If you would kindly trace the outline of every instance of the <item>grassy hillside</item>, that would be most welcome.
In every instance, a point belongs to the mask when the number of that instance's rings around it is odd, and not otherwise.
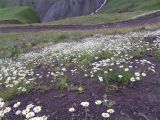
[[[122,12],[126,12],[141,11],[147,11],[156,10],[160,9],[160,0],[109,0],[109,1],[106,6],[101,12],[105,13],[108,12],[106,13],[115,12],[117,13]]]
[[[98,14],[94,15],[90,15],[78,17],[69,18],[62,20],[60,20],[56,21],[50,23],[54,24],[96,24],[107,23],[111,23],[120,21],[133,18],[137,16],[142,15],[149,12],[157,10],[160,10],[160,0],[109,0],[109,1],[105,7],[100,11],[99,12]]]
[[[34,12],[31,8],[27,7],[15,7],[13,8],[4,8],[0,9],[0,20],[16,20],[22,23],[35,23],[40,21],[40,20],[35,11]]]
[[[112,23],[120,21],[129,19],[142,14],[145,12],[127,12],[125,13],[113,13],[101,14],[91,15],[76,17],[63,19],[61,20],[50,22],[50,24],[64,24],[62,25],[71,24],[97,24],[108,23]]]
[[[51,24],[92,24],[111,23],[116,22],[132,18],[138,15],[139,15],[152,11],[160,9],[160,0],[109,0],[109,1],[105,7],[97,14],[93,16],[94,15],[90,15],[78,17],[69,18],[52,22],[48,23]],[[7,8],[3,9],[0,9],[0,20],[19,20],[20,22],[27,23],[34,23],[38,21],[39,21],[39,19],[34,11],[28,8]],[[1,8],[14,5],[18,0],[0,0],[0,8]],[[23,0],[23,2],[25,2],[26,3],[28,1]],[[28,0],[31,1],[33,0]]]
[[[18,5],[31,5],[33,1],[36,1],[34,0],[0,0],[0,8],[10,7],[14,7]]]
[[[0,0],[0,8],[2,8],[6,7],[7,4],[6,0]]]

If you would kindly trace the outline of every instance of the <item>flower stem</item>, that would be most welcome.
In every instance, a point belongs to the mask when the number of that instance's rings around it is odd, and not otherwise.
[[[85,112],[85,120],[88,120],[88,109],[86,107]]]

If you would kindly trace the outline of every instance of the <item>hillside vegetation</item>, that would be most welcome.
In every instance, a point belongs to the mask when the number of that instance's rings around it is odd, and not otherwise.
[[[132,2],[131,0],[110,0],[108,4],[104,8],[95,15],[91,15],[73,18],[52,22],[46,24],[96,24],[94,25],[67,25],[62,26],[47,25],[40,23],[34,24],[16,25],[14,24],[10,25],[2,24],[5,26],[0,28],[0,120],[160,120],[160,36],[160,11],[144,17],[145,14],[157,11],[158,0],[149,0],[155,3],[154,9],[150,3],[145,3],[146,0],[133,0],[140,3],[137,6],[135,5],[128,7]],[[30,23],[40,21],[36,14],[31,8],[25,7],[17,7],[13,8],[0,8],[0,21],[7,20],[17,20],[23,23]],[[118,23],[111,24],[97,25],[103,23],[117,22],[123,20],[129,19],[143,15],[143,17],[136,19]],[[0,0],[0,3],[6,4],[4,0]],[[29,0],[12,0],[15,1],[31,1]],[[45,7],[46,3],[41,5]],[[148,5],[148,11],[145,7]],[[70,12],[64,10],[63,12]],[[69,0],[65,0],[67,3]],[[71,0],[73,3],[75,0]],[[82,0],[77,0],[79,2]]]
[[[160,9],[160,1],[158,0],[109,0],[109,1],[105,7],[104,7],[102,11],[101,9],[101,12],[106,13],[110,13],[113,12],[111,13],[115,12],[113,13],[117,12],[115,13],[126,12],[142,11],[149,11],[156,10]]]
[[[146,13],[144,12],[128,12],[124,13],[110,13],[104,14],[106,13],[101,14],[91,15],[76,17],[68,18],[56,21],[51,22],[48,24],[57,24],[61,25],[62,23],[62,25],[73,24],[96,24],[111,23],[117,22],[125,20],[130,19],[137,16]]]
[[[51,22],[48,23],[51,24],[56,24],[60,25],[73,24],[95,24],[112,23],[130,19],[140,15],[142,15],[149,12],[155,11],[160,9],[160,1],[158,0],[109,0],[107,4],[95,15],[89,15],[77,17],[68,18]],[[30,8],[24,7],[15,7],[13,8],[14,5],[20,5],[20,1],[21,2],[25,5],[30,5],[30,4],[33,0],[26,1],[14,0],[0,0],[0,11],[1,17],[0,15],[0,20],[17,20],[21,22],[22,23],[33,23],[40,22],[40,18],[38,17],[37,13]],[[3,8],[6,7],[8,8]]]
[[[16,6],[28,6],[32,8],[37,12],[40,17],[42,22],[46,22],[54,20],[63,19],[63,18],[79,16],[89,14],[92,12],[93,12],[98,8],[99,8],[104,1],[104,0],[69,0],[0,0],[0,4],[1,4],[0,8]]]
[[[28,7],[14,7],[12,8],[4,8],[0,9],[0,20],[16,20],[22,23],[33,23],[40,22],[40,20],[35,11]]]
[[[4,0],[0,0],[0,8],[4,8],[6,5],[6,1]]]
[[[108,23],[112,23],[124,20],[127,20],[133,18],[137,16],[142,15],[149,12],[155,11],[160,9],[160,1],[158,0],[109,0],[106,6],[95,15],[89,15],[77,17],[69,18],[61,20],[50,22],[53,24],[97,24]]]

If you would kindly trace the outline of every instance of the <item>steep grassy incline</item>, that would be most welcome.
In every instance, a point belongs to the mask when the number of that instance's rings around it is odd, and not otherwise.
[[[8,7],[13,6],[28,6],[32,8],[37,12],[40,17],[42,22],[47,22],[49,21],[61,19],[71,17],[86,15],[90,14],[99,8],[104,2],[104,0],[0,0],[0,8]]]
[[[111,13],[115,12],[113,13],[117,12],[115,13],[124,12],[128,12],[143,11],[147,11],[156,10],[160,9],[160,0],[109,0],[106,6],[107,7],[104,7],[101,11],[101,12],[106,13],[110,13],[113,12]]]
[[[4,8],[0,9],[0,21],[3,20],[16,20],[22,23],[35,23],[40,21],[40,20],[35,11],[28,7],[15,7],[11,8]]]
[[[0,8],[3,8],[7,6],[7,4],[6,0],[0,0]]]
[[[78,17],[70,18],[65,19],[51,22],[53,24],[94,24],[111,23],[117,22],[119,21],[131,19],[135,17],[140,15],[144,15],[146,13],[152,12],[158,10],[160,10],[160,0],[108,0],[108,3],[95,15],[90,15]]]
[[[0,8],[13,7],[15,7],[15,1],[21,1],[19,0],[0,0]]]
[[[101,14],[91,15],[76,17],[63,19],[61,20],[50,22],[48,23],[51,24],[63,25],[72,24],[96,24],[111,23],[117,22],[133,18],[134,17],[145,13],[143,12],[128,12],[124,13],[111,13],[103,14],[105,13]]]

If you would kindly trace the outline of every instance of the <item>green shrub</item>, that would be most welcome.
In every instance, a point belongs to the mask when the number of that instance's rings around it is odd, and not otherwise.
[[[110,83],[117,82],[121,84],[128,84],[130,81],[131,77],[133,77],[133,73],[129,71],[114,70],[108,73],[109,74],[104,74],[103,79],[104,77],[105,82]],[[121,78],[118,76],[120,75],[124,76]]]

